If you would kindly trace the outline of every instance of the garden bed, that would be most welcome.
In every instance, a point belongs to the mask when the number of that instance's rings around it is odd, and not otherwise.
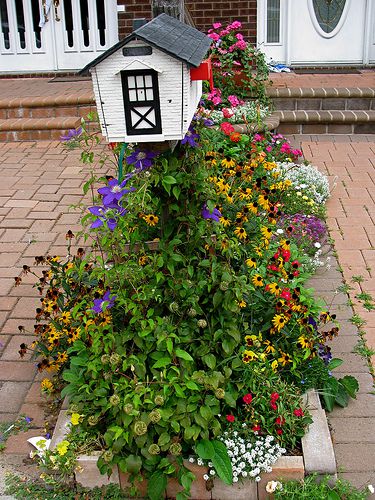
[[[324,410],[322,409],[318,395],[314,390],[310,390],[304,397],[313,420],[306,434],[301,441],[303,456],[292,455],[280,457],[272,468],[272,472],[263,474],[258,483],[253,480],[244,480],[240,483],[229,486],[216,477],[211,484],[213,489],[207,490],[208,485],[203,477],[208,468],[185,461],[185,466],[195,474],[196,478],[191,488],[191,500],[202,500],[207,499],[214,500],[264,500],[271,497],[265,490],[268,481],[302,479],[306,473],[317,473],[323,475],[336,475],[336,466],[332,443]],[[76,480],[81,486],[92,488],[112,483],[120,485],[125,490],[130,487],[128,476],[115,467],[109,479],[106,475],[101,475],[97,467],[97,461],[101,451],[91,453],[91,455],[80,455],[77,460],[78,470],[75,474]],[[52,438],[51,445],[51,450],[66,437],[69,431],[70,418],[68,414],[67,403],[60,412]],[[174,498],[180,487],[176,479],[171,479],[168,484],[165,498]],[[139,494],[142,498],[146,496],[147,485],[145,481],[138,484]]]

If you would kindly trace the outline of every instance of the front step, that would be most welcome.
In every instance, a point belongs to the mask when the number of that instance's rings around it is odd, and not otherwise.
[[[280,120],[279,132],[286,134],[375,134],[375,89],[371,88],[269,88],[268,91]]]
[[[77,96],[72,94],[43,97],[33,97],[10,99],[11,100],[0,99],[0,142],[11,141],[58,140],[65,131],[79,126],[82,118],[86,118],[89,113],[96,111],[95,103],[91,94]]]

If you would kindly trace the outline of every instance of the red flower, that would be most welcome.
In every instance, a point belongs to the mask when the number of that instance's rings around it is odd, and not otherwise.
[[[302,408],[297,408],[299,409],[295,409],[293,413],[294,413],[295,416],[300,417],[304,416],[304,414]]]
[[[282,435],[283,433],[282,429],[277,429],[276,431],[278,435]]]
[[[250,404],[252,401],[252,395],[249,393],[247,394],[242,398],[245,404]]]
[[[299,261],[297,260],[293,260],[295,261],[291,262],[292,267],[294,268],[298,268],[300,265]]]
[[[234,131],[234,127],[228,122],[222,122],[220,126],[221,130],[227,135],[229,135],[233,133]]]
[[[279,394],[275,392],[271,394],[271,401],[275,402],[278,398],[279,400]]]
[[[237,132],[232,132],[234,133],[230,134],[230,139],[232,142],[236,142],[236,143],[240,141],[242,136],[241,135],[241,134]]]
[[[291,254],[290,250],[283,249],[281,250],[282,256],[285,262],[288,262],[290,259]]]
[[[260,425],[256,425],[252,427],[252,431],[256,432],[260,432],[261,428]]]
[[[289,288],[284,288],[286,289],[283,289],[280,295],[280,297],[288,301],[291,300],[292,297]]]
[[[277,410],[277,405],[275,403],[271,401],[270,405],[273,410]]]
[[[227,415],[226,418],[227,421],[233,423],[235,421],[235,417],[232,415]]]
[[[275,420],[275,424],[281,426],[285,424],[285,422],[286,422],[284,417],[277,417]]]

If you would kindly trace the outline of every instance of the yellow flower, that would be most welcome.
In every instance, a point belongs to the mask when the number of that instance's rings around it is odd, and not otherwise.
[[[68,324],[70,321],[71,317],[71,313],[69,312],[63,312],[61,315],[60,320],[61,318],[61,320],[64,324]]]
[[[263,165],[263,166],[265,169],[265,170],[269,171],[273,170],[277,166],[275,162],[265,162]]]
[[[229,248],[229,244],[228,240],[224,240],[221,242],[221,246],[222,250],[227,250]]]
[[[256,260],[254,258],[250,258],[246,260],[246,265],[251,268],[256,268]]]
[[[242,199],[247,199],[251,196],[252,192],[253,191],[249,188],[244,189],[246,190],[242,189],[239,192],[239,198]]]
[[[282,364],[284,366],[289,363],[292,363],[292,358],[287,354],[283,352],[282,351],[280,359],[279,357],[278,360],[278,362]]]
[[[75,330],[71,330],[68,332],[66,332],[67,336],[67,340],[69,344],[74,342],[79,338],[81,331],[81,330],[79,327]]]
[[[51,260],[51,262],[58,262],[60,261],[60,257],[58,256],[54,256]]]
[[[262,226],[260,229],[260,231],[262,235],[265,239],[270,239],[272,237],[272,233],[273,234],[271,229],[265,226]]]
[[[241,212],[237,212],[236,216],[237,222],[241,222],[241,219],[243,222],[247,222],[248,221],[248,217],[246,216],[247,215]]]
[[[81,415],[77,413],[73,413],[71,416],[71,422],[73,426],[79,425],[79,424],[82,419],[83,415]]]
[[[74,265],[72,262],[70,262],[66,264],[66,270],[70,270],[71,269],[75,266]]]
[[[248,350],[245,350],[243,354],[243,362],[247,364],[248,363],[255,360],[258,356],[252,351]]]
[[[268,288],[269,292],[277,296],[278,295],[280,294],[280,288],[278,284],[276,283],[272,283],[268,285]]]
[[[48,379],[46,378],[42,380],[41,385],[41,389],[42,391],[51,392],[53,390],[53,386],[52,382]]]
[[[264,284],[262,276],[259,274],[257,274],[252,277],[252,282],[254,285],[255,286],[259,287],[264,286]]]
[[[270,205],[268,200],[268,196],[261,194],[258,196],[258,200],[257,200],[259,205],[266,210],[268,210],[270,207]]]
[[[56,445],[56,448],[60,456],[64,456],[67,453],[68,449],[70,443],[66,440],[64,440],[62,441]]]
[[[276,351],[275,348],[274,348],[269,340],[265,340],[264,342],[264,346],[265,344],[266,346],[265,352],[268,353],[266,354],[273,353]]]
[[[148,256],[144,255],[143,255],[139,257],[138,261],[139,265],[143,266],[147,263],[148,259]]]
[[[247,238],[247,234],[244,228],[240,227],[236,227],[236,230],[235,228],[234,233],[239,239],[244,240]]]
[[[226,157],[221,161],[221,165],[225,167],[226,168],[231,168],[235,165],[235,161],[231,158],[230,157]]]
[[[280,241],[280,245],[282,249],[286,250],[290,250],[290,241],[288,240],[283,239],[281,240]]]
[[[90,319],[86,322],[85,327],[86,332],[87,330],[90,326],[95,324],[94,320],[92,319]]]
[[[300,336],[298,339],[298,344],[303,348],[310,348],[311,346],[311,342],[307,340],[304,336]]]
[[[57,358],[56,361],[57,363],[61,364],[65,363],[68,359],[68,356],[66,352],[58,352]]]
[[[279,331],[285,326],[288,321],[287,317],[283,314],[278,314],[273,317],[272,322],[275,328]]]
[[[245,337],[245,341],[247,346],[250,347],[254,345],[259,346],[259,341],[257,336],[255,335],[246,335]]]
[[[242,300],[238,302],[238,306],[241,308],[245,308],[246,306],[246,302],[243,300]]]
[[[227,217],[220,217],[219,221],[220,221],[221,224],[225,227],[229,226],[231,222]]]
[[[279,361],[275,360],[271,363],[271,368],[272,368],[275,373],[276,371],[278,366],[278,362]]]
[[[159,219],[159,217],[153,214],[149,214],[147,215],[143,215],[143,218],[147,225],[148,224],[150,226],[154,226],[158,223]]]
[[[247,208],[254,214],[257,214],[258,210],[258,203],[254,202],[247,204]]]

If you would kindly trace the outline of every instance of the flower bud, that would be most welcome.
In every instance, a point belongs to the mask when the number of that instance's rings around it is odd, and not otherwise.
[[[221,388],[217,388],[215,392],[215,397],[218,399],[223,399],[225,396],[225,391]]]
[[[198,320],[197,324],[199,328],[205,328],[207,327],[207,323],[206,320],[202,319],[201,319],[199,320]]]
[[[102,455],[102,457],[103,461],[109,463],[113,458],[113,454],[111,450],[106,450]]]
[[[130,414],[133,411],[134,407],[131,403],[127,403],[124,407],[124,411],[126,414]]]
[[[173,313],[177,313],[179,309],[179,306],[177,302],[172,302],[169,306],[170,311]]]
[[[120,363],[121,359],[120,355],[117,353],[112,353],[110,356],[110,363],[114,365],[118,365]]]
[[[151,412],[149,415],[150,421],[154,423],[156,423],[160,421],[162,416],[159,410],[157,409],[156,409],[152,411]]]
[[[101,360],[102,364],[108,364],[110,361],[110,356],[107,354],[105,354],[101,356]]]
[[[98,423],[99,419],[99,417],[95,415],[92,415],[88,417],[88,423],[90,426],[94,426]]]
[[[180,443],[178,443],[174,442],[174,444],[173,442],[169,448],[169,451],[171,454],[176,456],[181,454],[182,450]]]
[[[151,444],[148,449],[149,454],[152,455],[158,455],[160,452],[160,447],[156,444]]]
[[[224,291],[228,290],[229,287],[229,283],[226,281],[222,281],[219,286],[219,287],[221,291]]]
[[[163,396],[159,395],[156,395],[154,401],[155,404],[159,406],[162,406],[164,404],[164,400]]]
[[[194,308],[190,308],[187,313],[189,317],[190,317],[194,318],[197,314],[197,312]]]
[[[141,421],[136,421],[134,425],[134,433],[139,436],[143,435],[147,433],[147,425],[145,422]]]
[[[113,406],[117,406],[120,402],[120,398],[117,394],[113,394],[109,399],[110,404]]]

